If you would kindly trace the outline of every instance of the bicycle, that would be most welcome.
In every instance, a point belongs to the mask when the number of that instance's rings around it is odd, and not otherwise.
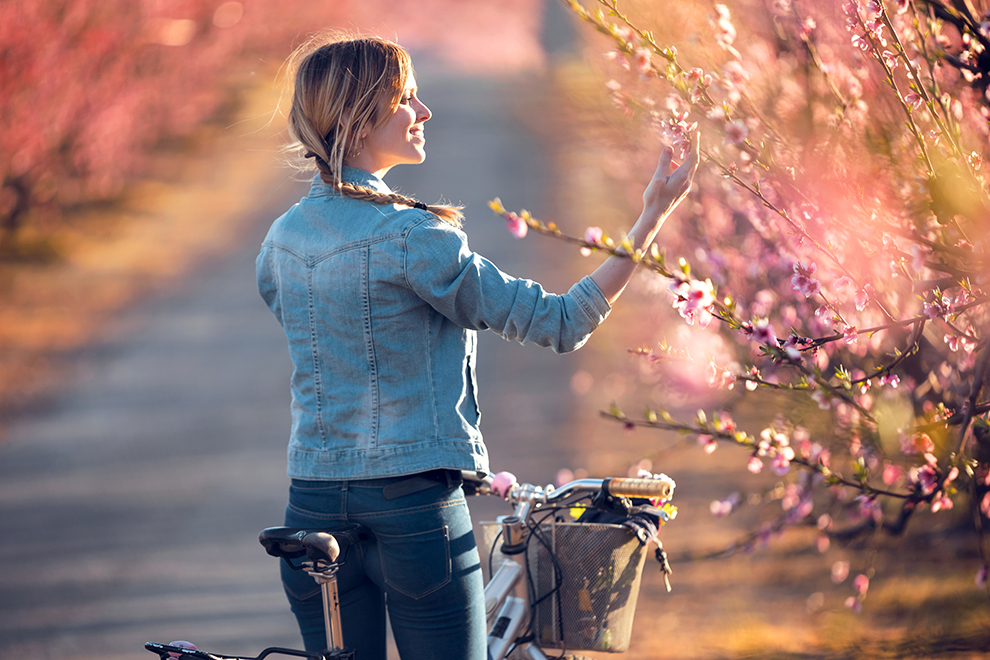
[[[488,627],[489,659],[551,660],[542,649],[560,649],[560,660],[588,660],[565,650],[623,652],[628,647],[647,545],[653,540],[668,592],[670,568],[661,543],[656,538],[659,529],[676,515],[676,508],[670,503],[675,483],[663,474],[652,478],[579,479],[557,488],[517,483],[513,475],[502,472],[491,478],[465,472],[463,485],[466,495],[497,495],[513,504],[513,514],[481,525],[489,553],[489,579],[484,590]],[[358,525],[332,531],[279,527],[264,529],[258,538],[268,553],[311,575],[321,587],[328,648],[320,654],[272,646],[253,658],[207,653],[186,642],[146,643],[144,647],[164,660],[261,660],[273,654],[317,660],[361,660],[344,645],[335,572],[345,562],[350,546],[374,540],[369,531]]]

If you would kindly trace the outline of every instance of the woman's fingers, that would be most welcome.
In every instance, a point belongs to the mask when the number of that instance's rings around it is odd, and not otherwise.
[[[685,159],[671,175],[671,180],[676,177],[677,181],[670,182],[689,186],[698,167],[700,159],[700,136],[697,132],[691,136],[691,142]]]
[[[664,148],[660,156],[657,168],[652,180],[644,192],[644,203],[663,207],[665,212],[678,203],[689,191],[700,160],[700,135],[696,132],[691,138],[690,144],[686,156],[681,164],[671,171],[673,160],[673,149],[669,146]]]
[[[669,175],[670,167],[673,156],[673,149],[669,146],[664,148],[660,156],[657,169],[653,178],[661,180],[666,180]]]

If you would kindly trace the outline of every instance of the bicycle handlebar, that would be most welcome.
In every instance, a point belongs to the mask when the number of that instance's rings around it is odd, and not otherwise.
[[[629,497],[656,498],[666,500],[672,497],[673,483],[665,479],[621,478],[611,478],[603,480],[602,489],[606,495]]]
[[[664,475],[657,479],[639,478],[631,478],[581,479],[567,483],[555,489],[548,486],[546,490],[527,484],[519,484],[511,473],[501,472],[493,476],[475,482],[485,486],[472,491],[481,494],[496,494],[505,499],[527,498],[535,502],[552,502],[559,501],[578,493],[592,493],[603,492],[606,496],[670,500],[673,494],[674,482]]]

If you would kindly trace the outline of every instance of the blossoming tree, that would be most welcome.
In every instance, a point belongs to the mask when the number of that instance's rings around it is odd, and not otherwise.
[[[638,148],[658,134],[677,149],[686,149],[690,133],[701,130],[703,163],[680,236],[664,232],[664,251],[633,252],[625,241],[593,226],[582,236],[568,236],[557,226],[492,203],[518,238],[533,230],[572,242],[583,250],[626,255],[667,285],[664,304],[694,329],[692,345],[652,347],[635,351],[674,378],[704,371],[709,386],[730,392],[722,401],[736,405],[761,397],[784,405],[769,425],[752,429],[738,427],[728,409],[699,411],[694,419],[677,419],[665,409],[649,409],[641,418],[615,407],[606,415],[628,426],[675,430],[695,436],[708,454],[721,445],[734,445],[751,473],[771,470],[785,480],[779,519],[754,532],[750,541],[798,524],[819,526],[819,547],[868,532],[902,533],[917,518],[965,508],[982,560],[971,567],[982,586],[990,559],[982,533],[990,514],[989,374],[990,198],[984,169],[990,114],[990,14],[979,14],[969,2],[942,0],[774,0],[715,4],[706,24],[676,44],[648,3],[564,0],[573,12],[601,35],[607,93],[619,110],[608,120],[622,128],[607,149],[634,165],[650,150]],[[861,574],[846,605],[858,610],[868,590],[869,576]],[[743,499],[737,494],[712,502],[712,514],[728,515]]]

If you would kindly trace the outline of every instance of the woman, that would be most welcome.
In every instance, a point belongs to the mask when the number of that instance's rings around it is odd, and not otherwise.
[[[424,124],[432,114],[419,98],[410,56],[398,45],[378,38],[326,38],[297,50],[289,130],[301,149],[319,168],[309,194],[273,223],[256,263],[260,293],[285,330],[292,359],[292,422],[287,469],[291,480],[286,526],[331,528],[356,521],[373,530],[377,542],[354,548],[339,576],[345,642],[364,660],[385,660],[385,604],[402,660],[433,658],[483,660],[486,656],[482,575],[470,519],[459,481],[460,470],[488,471],[487,453],[477,424],[475,330],[491,329],[508,339],[537,343],[563,353],[580,347],[607,315],[635,268],[629,259],[611,257],[562,296],[549,294],[533,281],[511,278],[468,248],[458,207],[426,204],[392,192],[381,179],[395,165],[421,163],[425,158]],[[648,248],[666,216],[688,192],[698,161],[697,143],[683,164],[670,174],[671,150],[666,148],[644,196],[644,210],[628,235],[637,249]],[[319,589],[309,575],[283,567],[283,584],[310,652],[326,646]]]

